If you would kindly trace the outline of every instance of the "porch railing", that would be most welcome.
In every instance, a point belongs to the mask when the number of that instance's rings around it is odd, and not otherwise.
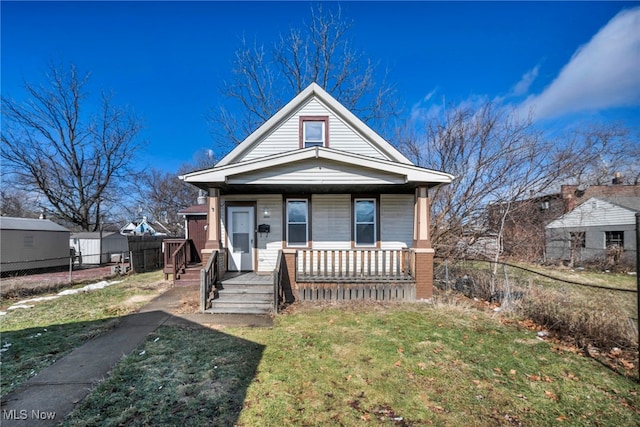
[[[274,282],[274,313],[277,314],[279,309],[280,301],[284,300],[283,299],[282,278],[283,271],[282,266],[284,259],[282,250],[279,250],[276,262],[276,267],[274,270],[273,278]]]
[[[165,276],[165,280],[168,280],[168,275],[172,273],[174,282],[179,276],[179,274],[185,270],[188,262],[188,247],[189,241],[184,239],[168,239],[164,241],[164,267],[163,271]]]
[[[220,279],[219,274],[220,274],[219,269],[218,257],[219,253],[218,251],[213,251],[205,267],[201,270],[200,283],[200,309],[202,313],[209,308],[210,296],[213,289]]]
[[[342,250],[302,249],[297,252],[296,263],[296,282],[384,282],[415,281],[415,253],[410,249],[360,249]]]

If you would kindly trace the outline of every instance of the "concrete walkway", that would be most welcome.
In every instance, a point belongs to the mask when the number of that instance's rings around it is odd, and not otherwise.
[[[123,317],[115,328],[87,342],[36,375],[1,400],[0,426],[57,426],[74,409],[75,405],[88,395],[97,384],[107,377],[115,365],[144,341],[147,336],[162,325],[188,324],[194,323],[208,327],[217,328],[228,326],[249,326],[268,327],[273,325],[272,319],[267,316],[240,315],[182,314],[173,314],[182,294],[194,291],[187,288],[173,287],[150,302],[137,313]]]

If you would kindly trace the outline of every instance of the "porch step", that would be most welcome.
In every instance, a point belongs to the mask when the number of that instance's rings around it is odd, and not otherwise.
[[[271,276],[260,276],[250,273],[249,274],[228,276],[224,278],[221,283],[221,287],[217,290],[215,299],[211,301],[211,308],[205,312],[219,314],[266,314],[270,313],[273,307],[273,286]]]
[[[184,272],[180,273],[178,278],[174,281],[174,285],[179,286],[191,286],[200,284],[200,272],[202,268],[202,264],[195,264],[187,267]]]

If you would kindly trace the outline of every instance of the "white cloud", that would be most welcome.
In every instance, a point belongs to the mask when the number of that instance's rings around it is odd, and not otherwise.
[[[585,45],[579,48],[554,81],[540,94],[531,96],[521,104],[520,109],[525,113],[532,108],[537,118],[557,117],[567,113],[598,110],[607,108],[640,105],[640,6],[619,13]],[[525,86],[527,73],[514,89],[520,85]]]
[[[524,74],[519,82],[512,88],[511,95],[515,96],[519,96],[524,94],[528,92],[529,88],[538,75],[539,69],[539,65],[536,65],[533,69]]]

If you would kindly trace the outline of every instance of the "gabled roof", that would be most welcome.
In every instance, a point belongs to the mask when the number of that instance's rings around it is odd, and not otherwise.
[[[177,212],[178,215],[184,215],[182,216],[191,215],[206,215],[207,213],[207,205],[205,204],[197,204],[188,207]]]
[[[0,217],[0,229],[11,230],[45,231],[68,232],[70,231],[66,228],[47,219],[35,219],[11,217]]]
[[[615,198],[612,200],[605,198],[592,197],[579,205],[571,211],[550,222],[546,227],[549,229],[598,226],[629,225],[635,224],[635,214],[640,211],[640,198]],[[619,202],[625,203],[624,205]]]
[[[375,132],[317,84],[312,82],[308,87],[301,92],[274,115],[217,163],[216,167],[224,166],[238,161],[268,134],[290,117],[302,106],[312,98],[318,99],[338,116],[364,137],[373,145],[391,159],[399,163],[412,164],[407,158],[394,147]]]
[[[404,164],[392,161],[373,158],[361,155],[323,147],[310,147],[303,149],[299,149],[251,160],[219,166],[206,170],[193,172],[180,177],[185,181],[195,185],[211,183],[227,184],[232,183],[234,178],[250,173],[255,174],[261,171],[283,168],[291,168],[297,164],[302,164],[306,161],[313,160],[321,160],[335,164],[352,165],[362,170],[363,174],[367,171],[372,171],[389,175],[396,175],[401,183],[428,183],[432,184],[447,183],[452,182],[453,176],[446,173],[423,168],[409,164]],[[345,184],[351,184],[348,180]]]

